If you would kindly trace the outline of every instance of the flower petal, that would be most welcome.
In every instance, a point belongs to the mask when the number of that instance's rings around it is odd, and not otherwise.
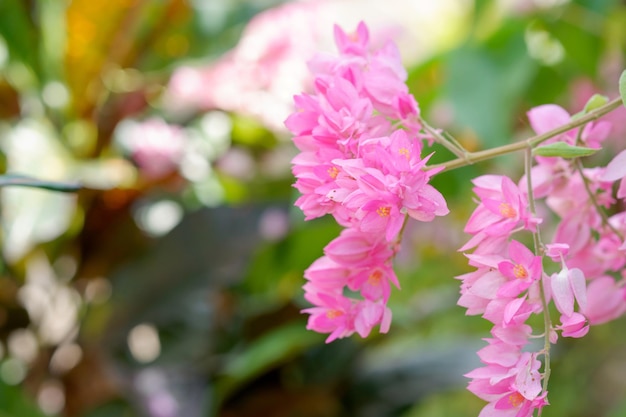
[[[557,308],[562,314],[569,317],[573,314],[574,310],[573,308],[574,304],[574,295],[568,278],[569,270],[565,267],[557,274],[553,274],[550,281],[553,298]]]

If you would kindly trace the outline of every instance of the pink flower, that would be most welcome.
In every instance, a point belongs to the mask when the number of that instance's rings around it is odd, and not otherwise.
[[[483,409],[479,416],[491,416],[496,417],[509,416],[514,417],[531,415],[535,409],[541,409],[546,403],[545,398],[548,393],[542,393],[541,376],[538,370],[542,364],[536,359],[536,354],[531,354],[527,352],[522,353],[513,348],[506,348],[507,345],[496,339],[491,339],[489,346],[481,351],[481,356],[488,366],[474,370],[464,376],[473,378],[467,389],[479,397],[489,402]],[[494,359],[499,359],[502,353],[506,359],[502,365],[489,362]],[[499,356],[491,358],[494,354]]]
[[[306,299],[319,306],[303,310],[304,313],[310,314],[307,325],[307,329],[316,331],[322,333],[331,333],[325,342],[328,343],[338,338],[342,338],[351,335],[354,331],[354,323],[353,302],[349,299],[340,295],[330,295],[322,293],[313,294],[307,292],[308,298]]]
[[[623,315],[626,310],[626,301],[625,297],[626,293],[624,287],[617,284],[613,278],[606,276],[601,276],[590,281],[587,287],[587,306],[581,309],[582,313],[587,317],[591,325],[601,324],[610,321]]]
[[[571,317],[574,312],[574,298],[578,303],[579,307],[584,310],[587,304],[586,285],[585,277],[582,271],[576,268],[569,269],[563,264],[563,269],[557,274],[551,276],[550,282],[552,297],[558,310],[567,317]]]
[[[481,202],[475,210],[468,221],[464,229],[466,233],[475,234],[480,232],[490,236],[500,236],[509,234],[522,223],[523,227],[530,230],[534,230],[535,225],[540,221],[532,217],[528,211],[526,197],[512,181],[512,180],[504,176],[499,178],[500,182],[499,189],[485,191],[478,187],[473,190],[481,197]],[[497,181],[498,177],[493,180]]]
[[[327,245],[324,251],[327,256],[334,261],[342,265],[353,267],[358,267],[375,264],[382,264],[392,256],[393,252],[388,246],[382,236],[369,234],[353,229],[345,229],[339,236]]]
[[[308,328],[330,334],[328,341],[357,332],[364,338],[376,324],[382,332],[387,332],[392,314],[386,305],[392,284],[400,286],[391,264],[398,247],[397,239],[408,215],[420,221],[430,221],[449,212],[445,199],[428,181],[440,170],[425,170],[429,157],[421,158],[422,141],[428,137],[422,133],[417,102],[409,93],[405,81],[407,76],[396,47],[390,42],[380,49],[371,50],[367,27],[362,22],[350,36],[337,26],[334,34],[340,56],[318,55],[308,64],[314,75],[314,94],[302,94],[294,98],[297,111],[288,117],[285,124],[295,136],[293,140],[300,152],[292,161],[296,188],[303,194],[294,203],[304,212],[306,221],[329,213],[346,229],[324,248],[324,256],[305,271],[305,298],[315,306],[303,311],[310,314]],[[346,289],[360,294],[363,299],[348,299],[343,294]]]
[[[538,397],[542,390],[541,383],[542,378],[538,371],[541,366],[541,362],[536,359],[536,354],[532,354],[524,353],[517,365],[518,372],[512,387],[524,397],[524,399],[532,401]]]
[[[322,256],[315,261],[311,265],[304,273],[304,277],[315,285],[316,289],[322,289],[326,291],[340,291],[347,283],[351,273],[351,269],[341,264],[334,261],[330,258],[326,256]]]
[[[484,313],[486,308],[495,295],[499,287],[504,280],[498,272],[485,268],[456,277],[463,281],[461,288],[461,295],[457,303],[460,306],[467,308],[466,315],[476,315]],[[476,283],[482,278],[484,278],[483,285]],[[496,282],[492,282],[495,278]]]
[[[624,150],[619,153],[610,161],[602,175],[601,179],[605,181],[613,181],[620,180],[620,183],[618,191],[617,197],[622,199],[626,197],[626,150]]]
[[[498,290],[498,296],[505,297],[516,297],[522,292],[529,288],[532,283],[540,279],[542,275],[542,265],[540,256],[536,256],[527,248],[522,244],[512,239],[509,246],[509,254],[511,261],[503,261],[498,264],[498,269],[509,281]]]
[[[372,266],[356,270],[353,274],[348,277],[347,285],[350,290],[355,291],[359,291],[364,298],[371,301],[375,301],[382,300],[386,303],[389,298],[390,292],[390,284],[393,283],[398,289],[400,285],[393,269],[390,265],[384,264],[385,265]]]
[[[367,299],[356,304],[355,311],[356,317],[355,315],[354,327],[361,337],[367,337],[375,325],[380,325],[379,329],[381,333],[387,333],[390,326],[392,315],[391,310],[385,306],[382,302],[374,302]]]
[[[480,412],[479,417],[503,417],[507,416],[514,417],[529,417],[533,415],[535,410],[539,410],[548,404],[545,398],[547,393],[532,400],[526,399],[520,392],[512,390],[508,392],[497,401],[486,406]]]
[[[359,147],[360,154],[368,165],[378,167],[385,175],[389,174],[399,179],[403,175],[419,176],[430,174],[422,171],[427,161],[421,158],[422,145],[421,142],[414,138],[410,138],[404,130],[399,129],[392,132],[390,136],[386,136],[367,139],[362,141]]]
[[[570,116],[568,112],[560,106],[552,104],[546,104],[535,107],[528,111],[527,115],[532,128],[538,134],[542,134],[568,123],[570,120]],[[573,141],[575,140],[576,130],[573,129],[551,140],[553,142],[563,140],[562,136],[573,145]]]
[[[396,199],[390,196],[388,200],[371,200],[364,204],[361,208],[366,213],[361,220],[360,228],[363,232],[370,233],[383,233],[389,243],[396,238],[401,228],[404,221],[404,215],[402,215]]]
[[[305,278],[309,281],[305,286],[305,291],[310,292],[342,293],[344,287],[348,287],[352,291],[358,291],[366,299],[373,301],[383,300],[385,302],[388,300],[390,292],[390,283],[399,288],[399,282],[392,267],[386,263],[382,264],[371,263],[360,267],[353,267],[340,264],[334,261],[327,256],[323,256],[315,261],[304,273]]]
[[[505,327],[521,325],[529,318],[531,314],[540,312],[542,309],[540,303],[531,303],[527,301],[526,297],[520,298],[497,298],[491,301],[485,310],[483,317],[495,324]]]
[[[391,311],[380,301],[363,300],[359,301],[350,299],[342,295],[319,292],[306,292],[305,298],[316,306],[302,311],[309,314],[307,329],[330,334],[326,340],[326,344],[338,338],[343,338],[351,335],[356,331],[362,337],[367,337],[374,326],[380,325],[380,333],[386,333],[389,329],[391,318]]]
[[[494,337],[501,339],[503,342],[514,345],[521,346],[525,345],[528,341],[529,336],[531,335],[532,329],[529,325],[525,324],[518,324],[514,325],[510,325],[505,327],[501,326],[493,326],[491,333]]]
[[[349,35],[344,32],[338,25],[334,25],[334,35],[335,43],[340,53],[348,55],[367,56],[369,45],[369,32],[367,27],[364,22],[359,22],[356,31]]]
[[[588,333],[589,329],[586,319],[582,314],[573,312],[570,316],[562,315],[560,318],[562,324],[556,328],[561,329],[563,337],[568,337],[579,338],[584,336]]]
[[[582,248],[567,260],[568,266],[580,268],[587,277],[592,278],[600,276],[608,272],[617,271],[621,270],[626,263],[626,258],[624,255],[624,251],[621,247],[622,241],[612,230],[605,228],[595,231],[598,236],[597,239],[589,239]]]
[[[556,242],[551,244],[546,244],[546,256],[550,257],[554,262],[558,262],[562,261],[564,257],[568,254],[569,250],[569,245],[566,243],[560,243]]]
[[[478,351],[477,353],[482,362],[488,364],[493,364],[508,368],[513,367],[519,361],[521,354],[520,348],[517,346],[508,344],[496,338],[483,339],[488,342],[488,345]]]
[[[571,120],[569,113],[560,106],[552,104],[546,104],[531,109],[528,113],[528,117],[533,130],[538,134],[542,134],[565,124]],[[588,146],[596,148],[600,147],[601,142],[608,137],[610,130],[610,123],[602,121],[601,122],[591,123],[587,124],[584,128],[580,139]],[[551,143],[561,141],[574,145],[576,140],[577,129],[573,129],[547,141],[546,143]],[[545,161],[546,157],[539,157],[540,160]]]
[[[575,172],[566,177],[567,181],[560,187],[553,190],[546,198],[546,202],[550,208],[562,218],[573,216],[579,218],[588,219],[590,224],[599,223],[594,206],[589,198],[585,183],[579,172]],[[602,170],[594,169],[585,169],[583,172],[591,191],[595,196],[597,203],[608,208],[613,202],[611,195],[612,182],[601,180]]]

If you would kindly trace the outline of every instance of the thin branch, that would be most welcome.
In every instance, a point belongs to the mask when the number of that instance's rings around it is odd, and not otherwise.
[[[580,159],[578,157],[575,163],[575,167],[582,179],[584,187],[589,198],[597,212],[600,216],[603,224],[609,228],[619,239],[623,241],[624,239],[623,235],[611,224],[605,211],[603,207],[601,207],[597,200],[595,195],[590,187],[589,180],[584,173],[584,168]]]
[[[449,170],[462,167],[503,155],[526,149],[531,149],[545,141],[561,134],[595,120],[608,113],[616,109],[622,105],[622,101],[619,97],[606,104],[580,117],[578,117],[563,125],[547,132],[516,143],[509,144],[486,150],[474,152],[468,152],[462,157],[442,163],[429,166],[428,169],[442,168]]]
[[[420,118],[419,120],[422,125],[423,129],[434,138],[437,143],[439,143],[447,149],[457,157],[457,158],[466,160],[466,157],[469,153],[456,139],[452,138],[449,139],[440,134],[438,130],[432,127],[424,120]]]

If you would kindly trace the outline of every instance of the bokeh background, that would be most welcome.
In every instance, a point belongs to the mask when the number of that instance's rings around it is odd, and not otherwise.
[[[392,38],[398,43],[410,74],[408,82],[428,122],[449,131],[470,150],[500,145],[532,135],[524,113],[538,104],[557,103],[575,114],[594,92],[616,97],[618,76],[626,65],[626,2],[617,0],[319,0],[284,2],[272,0],[0,0],[0,163],[2,172],[28,175],[50,181],[80,181],[84,187],[74,194],[7,186],[1,189],[0,332],[0,417],[248,417],[369,417],[476,416],[484,404],[466,391],[464,373],[479,365],[475,353],[488,335],[489,324],[457,307],[458,283],[452,277],[468,270],[463,256],[456,251],[466,240],[461,228],[473,209],[469,178],[488,172],[521,175],[520,158],[506,157],[438,175],[434,182],[447,198],[452,214],[430,224],[409,225],[396,265],[402,288],[390,297],[394,320],[389,334],[324,343],[324,336],[305,331],[302,273],[340,231],[330,218],[305,223],[292,204],[296,197],[289,163],[296,152],[282,123],[291,110],[292,96],[311,86],[305,62],[317,51],[333,52],[332,25],[336,22],[349,31],[362,19],[370,26],[374,45]],[[547,416],[626,416],[626,323],[619,321],[596,327],[583,340],[563,340],[554,351]],[[626,108],[607,116],[614,124],[606,160],[626,143]],[[433,162],[450,158],[446,151],[437,149]]]

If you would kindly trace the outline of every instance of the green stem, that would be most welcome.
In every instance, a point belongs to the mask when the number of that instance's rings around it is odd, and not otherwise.
[[[540,284],[540,296],[542,305],[544,321],[544,347],[543,351],[544,361],[544,370],[542,390],[547,393],[548,384],[550,373],[550,332],[552,325],[548,305],[544,288],[544,280],[548,276],[542,273]],[[532,150],[527,148],[525,154],[525,170],[527,182],[529,209],[534,218],[536,214],[536,207],[533,192],[531,171],[532,165]],[[544,251],[540,235],[540,230],[538,226],[532,234],[534,243],[535,255],[542,256]],[[541,415],[541,410],[539,410],[538,417]]]
[[[545,331],[544,340],[544,347],[543,351],[544,357],[544,364],[543,381],[542,388],[543,392],[547,392],[548,384],[549,379],[551,371],[550,364],[550,350],[551,346],[550,339],[551,325],[552,327],[550,315],[543,284],[543,278],[548,276],[544,274],[542,278],[542,282],[540,286],[540,295],[544,316],[544,327]]]
[[[622,242],[624,238],[620,232],[614,227],[610,223],[607,215],[603,208],[599,205],[593,192],[590,187],[588,178],[584,175],[583,168],[584,168],[580,159],[575,160],[575,166],[583,181],[583,184],[588,195],[593,205],[597,212],[601,217],[603,224],[609,228]]]
[[[466,157],[469,153],[460,143],[453,138],[448,139],[439,133],[436,129],[432,127],[424,120],[420,118],[419,121],[422,125],[423,129],[435,139],[435,141],[439,143],[451,152],[458,158],[461,159],[466,160]]]
[[[536,209],[533,191],[531,171],[532,167],[532,152],[530,148],[527,148],[525,154],[525,170],[528,194],[529,209],[533,217],[537,216],[536,215]],[[543,244],[541,240],[540,231],[537,225],[534,233],[533,231],[533,240],[535,252],[536,255],[543,255]]]
[[[583,125],[597,119],[621,106],[622,102],[621,98],[616,98],[608,103],[580,117],[578,117],[563,125],[547,132],[516,143],[509,144],[486,150],[474,152],[467,152],[462,156],[456,159],[439,164],[435,164],[428,167],[430,169],[439,168],[443,167],[445,170],[449,170],[462,167],[503,155],[526,149],[532,149],[543,142],[558,135]]]

